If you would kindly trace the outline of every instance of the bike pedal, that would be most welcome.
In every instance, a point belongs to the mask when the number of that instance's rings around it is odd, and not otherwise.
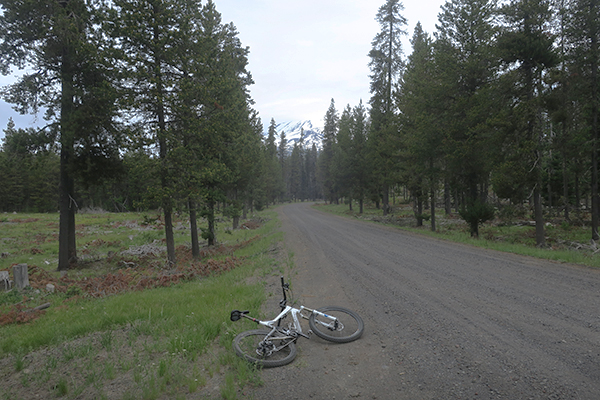
[[[309,329],[307,333],[308,335],[312,335],[313,333],[313,331]]]

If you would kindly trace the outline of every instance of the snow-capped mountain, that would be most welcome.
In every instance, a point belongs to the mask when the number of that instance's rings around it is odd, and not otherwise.
[[[319,150],[322,146],[322,129],[318,127],[314,127],[311,121],[291,122],[280,123],[276,125],[277,135],[277,144],[279,144],[281,131],[285,132],[285,137],[286,137],[289,149],[293,148],[294,144],[303,139],[303,145],[304,149],[310,149],[314,143]],[[265,137],[268,136],[268,127],[265,133]]]

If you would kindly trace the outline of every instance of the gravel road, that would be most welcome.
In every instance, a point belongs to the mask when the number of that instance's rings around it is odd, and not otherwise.
[[[310,307],[340,305],[357,311],[364,319],[366,327],[362,339],[348,344],[331,344],[313,335],[310,340],[299,339],[299,356],[289,366],[263,370],[264,385],[246,393],[249,397],[264,399],[362,399],[600,399],[600,270],[539,260],[451,243],[400,231],[374,224],[335,216],[315,210],[304,202],[279,207],[286,248],[293,252],[295,265],[290,274],[295,299]],[[270,289],[275,293],[271,305],[275,312],[280,295],[274,278]]]

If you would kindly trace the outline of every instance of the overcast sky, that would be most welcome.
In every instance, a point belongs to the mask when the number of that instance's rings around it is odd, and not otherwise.
[[[332,98],[336,101],[336,108],[340,111],[348,104],[355,107],[361,99],[366,105],[370,97],[369,88],[368,54],[374,37],[380,29],[374,17],[385,0],[215,0],[215,4],[225,23],[232,22],[236,25],[242,45],[250,47],[249,68],[256,83],[249,88],[266,129],[272,117],[278,123],[311,120],[314,126],[322,127],[324,116]],[[407,34],[404,47],[405,56],[412,52],[408,40],[412,34],[418,20],[429,34],[434,32],[440,7],[444,0],[404,1],[404,16],[408,19]],[[20,116],[7,104],[0,100],[0,137],[4,136],[3,131],[11,115],[19,127],[44,125],[43,116]],[[12,78],[0,76],[0,85],[10,83]]]

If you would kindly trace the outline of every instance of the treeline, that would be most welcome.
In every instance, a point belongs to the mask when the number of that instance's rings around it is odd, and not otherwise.
[[[116,211],[162,208],[169,262],[175,263],[172,212],[184,211],[190,215],[192,251],[198,253],[197,217],[205,217],[209,225],[202,235],[213,244],[215,213],[222,212],[236,219],[248,209],[288,200],[355,200],[361,209],[366,201],[377,203],[384,214],[390,213],[390,196],[410,192],[419,224],[427,217],[435,230],[437,205],[455,209],[470,224],[472,234],[501,207],[527,204],[534,212],[537,244],[544,245],[544,222],[550,212],[561,212],[567,221],[590,198],[592,239],[598,239],[598,80],[600,22],[597,0],[515,0],[509,3],[483,0],[450,0],[443,5],[433,37],[417,25],[411,37],[412,53],[404,58],[402,43],[407,23],[399,0],[387,0],[375,16],[382,29],[373,40],[369,57],[371,96],[367,105],[347,106],[339,113],[333,100],[325,114],[322,149],[296,142],[290,151],[284,132],[276,132],[276,123],[271,119],[266,139],[248,90],[253,80],[247,68],[248,49],[241,45],[234,24],[224,24],[213,2],[196,0],[20,1],[0,0],[0,73],[9,74],[12,68],[27,68],[22,78],[2,91],[3,98],[23,113],[45,110],[48,125],[38,129],[18,129],[8,124],[0,156],[0,211],[60,211],[59,270],[76,263],[75,214],[78,209],[96,207]]]
[[[3,98],[22,113],[44,110],[47,125],[39,129],[17,129],[11,121],[7,127],[0,157],[0,209],[4,211],[60,211],[59,246],[59,269],[67,269],[77,263],[75,213],[82,208],[97,207],[113,211],[159,208],[163,210],[168,261],[175,263],[172,213],[185,210],[190,215],[192,252],[199,254],[196,218],[205,217],[209,225],[201,234],[212,245],[215,241],[215,215],[218,209],[237,220],[249,207],[266,205],[271,196],[262,174],[267,169],[268,153],[262,137],[263,128],[247,89],[253,82],[247,67],[248,48],[241,46],[234,24],[223,24],[213,1],[185,0],[116,0],[107,2],[76,0],[12,1],[0,0],[0,71],[6,75],[14,68],[28,68],[16,83],[2,89]]]
[[[331,201],[341,198],[381,202],[384,215],[390,211],[389,194],[407,190],[414,202],[416,218],[421,224],[426,213],[435,231],[435,205],[442,204],[449,214],[453,206],[470,225],[472,235],[477,236],[479,224],[492,218],[498,206],[508,213],[512,205],[530,204],[535,219],[537,245],[544,245],[544,222],[550,212],[561,213],[566,221],[590,199],[592,239],[598,240],[598,114],[600,14],[597,0],[515,0],[508,2],[489,0],[450,0],[443,5],[433,37],[417,24],[411,39],[412,53],[404,59],[400,40],[407,22],[402,14],[403,6],[399,0],[387,0],[376,15],[381,29],[372,42],[370,57],[371,98],[367,119],[361,103],[354,109],[347,107],[340,116],[333,101],[325,117],[323,148],[319,162],[324,180],[324,195]]]
[[[305,146],[303,129],[301,132],[300,139],[293,144],[291,150],[285,131],[277,132],[275,119],[271,119],[265,143],[266,157],[266,167],[261,178],[266,185],[265,192],[269,194],[267,199],[272,203],[287,201],[299,201],[322,199],[322,192],[317,169],[317,161],[320,154],[314,142],[310,148]]]

